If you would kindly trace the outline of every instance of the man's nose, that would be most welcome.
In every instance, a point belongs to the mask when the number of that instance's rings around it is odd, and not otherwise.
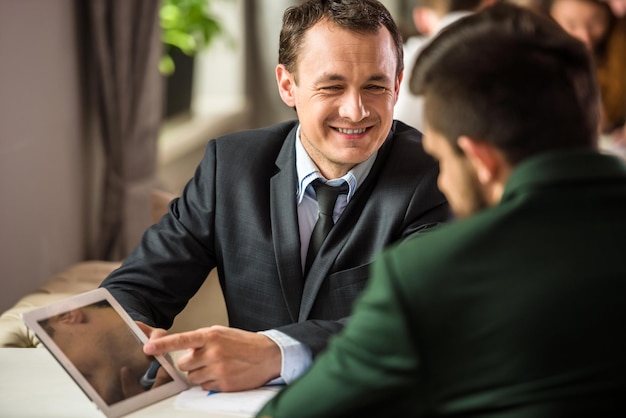
[[[353,122],[358,122],[368,117],[370,113],[367,109],[362,99],[362,96],[360,92],[346,92],[343,98],[339,109],[339,113],[342,118],[349,120]]]

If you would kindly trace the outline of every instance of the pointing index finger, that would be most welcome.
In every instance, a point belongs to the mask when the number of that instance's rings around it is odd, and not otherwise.
[[[206,338],[200,333],[196,331],[189,331],[191,332],[186,332],[168,335],[156,338],[147,342],[144,346],[144,353],[148,355],[162,355],[169,352],[187,349],[194,349],[202,347],[206,344]]]

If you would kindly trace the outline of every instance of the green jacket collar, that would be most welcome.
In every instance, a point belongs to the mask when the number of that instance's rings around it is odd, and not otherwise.
[[[546,188],[572,183],[595,181],[599,182],[612,181],[619,181],[626,182],[626,166],[622,160],[617,157],[587,150],[570,150],[549,153],[530,158],[520,163],[513,171],[507,183],[502,198],[502,202],[511,199],[517,194],[529,189]]]

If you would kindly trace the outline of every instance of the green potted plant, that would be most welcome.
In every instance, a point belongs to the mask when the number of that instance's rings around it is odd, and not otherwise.
[[[165,117],[185,111],[190,109],[193,74],[194,56],[200,51],[208,47],[218,37],[226,34],[218,19],[210,11],[210,0],[161,0],[160,17],[161,34],[164,50],[159,65],[160,72],[167,77],[166,84]]]

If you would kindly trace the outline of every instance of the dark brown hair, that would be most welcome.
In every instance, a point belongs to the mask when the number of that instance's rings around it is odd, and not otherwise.
[[[298,57],[306,31],[317,23],[325,19],[344,29],[362,33],[377,33],[382,26],[389,31],[394,43],[397,62],[397,76],[403,69],[403,53],[402,36],[396,24],[388,10],[379,1],[373,0],[309,0],[300,5],[291,7],[286,10],[283,17],[283,26],[280,34],[278,62],[284,65],[288,71],[295,74]]]

